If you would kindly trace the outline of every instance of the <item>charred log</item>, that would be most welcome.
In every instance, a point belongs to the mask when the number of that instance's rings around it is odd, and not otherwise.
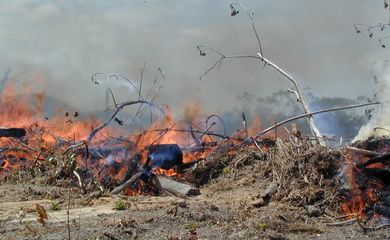
[[[183,163],[183,153],[179,146],[176,144],[160,144],[158,145],[152,145],[147,148],[148,153],[147,158],[147,160],[144,166],[145,169],[149,170],[155,167],[158,167],[163,169],[168,170]]]
[[[377,179],[381,181],[386,185],[389,185],[390,183],[390,170],[381,168],[365,168],[364,170],[363,168],[363,172],[366,176],[367,177],[373,179]]]
[[[361,169],[369,166],[376,163],[381,163],[386,164],[390,163],[390,153],[385,153],[378,156],[374,157],[370,159],[364,163],[357,165],[357,167]]]
[[[386,195],[388,196],[384,196],[381,201],[382,201],[383,204],[389,207],[390,207],[390,195]]]
[[[388,206],[383,205],[379,204],[378,204],[374,206],[373,211],[377,214],[381,216],[386,218],[390,218],[390,207]]]
[[[26,130],[23,128],[0,128],[0,137],[9,137],[20,138],[25,136],[26,134]]]
[[[139,169],[139,165],[141,158],[141,156],[137,154],[138,155],[134,156],[132,160],[131,160],[126,172],[125,176],[122,182],[120,183],[122,184],[132,177],[135,172]]]
[[[117,187],[113,189],[110,193],[114,195],[117,194],[118,194],[124,190],[126,188],[130,186],[138,180],[144,173],[143,171],[138,171],[140,172],[135,173],[130,179],[124,182],[124,183]]]
[[[368,140],[362,141],[358,141],[352,144],[352,146],[372,151],[376,151],[379,149],[386,149],[386,147],[390,145],[390,139],[383,137],[381,138],[369,138]]]

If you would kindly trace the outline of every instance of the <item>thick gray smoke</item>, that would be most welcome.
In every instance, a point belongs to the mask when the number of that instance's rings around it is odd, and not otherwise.
[[[47,94],[56,97],[78,109],[90,112],[104,109],[106,88],[97,86],[91,82],[91,75],[96,72],[119,73],[135,81],[140,79],[141,66],[146,63],[144,79],[146,90],[158,73],[159,66],[167,73],[167,80],[157,102],[170,105],[179,110],[189,102],[197,100],[204,104],[204,111],[221,112],[241,105],[235,96],[243,92],[249,92],[259,97],[290,87],[288,82],[270,68],[263,69],[262,63],[244,59],[227,61],[206,76],[206,84],[197,78],[219,58],[209,52],[202,58],[196,48],[197,44],[208,44],[227,54],[256,54],[257,45],[248,19],[242,11],[235,17],[230,16],[229,1],[189,0],[172,0],[96,1],[74,0],[65,1],[23,0],[0,1],[0,76],[13,69],[9,77],[31,83],[37,74],[43,77],[47,85],[43,88]],[[248,0],[243,1],[248,8],[254,10],[254,19],[262,41],[265,55],[321,95],[351,97],[367,94],[370,84],[367,80],[371,62],[386,54],[387,49],[382,50],[375,39],[370,39],[365,31],[358,35],[353,28],[353,23],[377,23],[385,18],[382,5],[363,0],[328,1],[312,0]],[[136,93],[121,92],[121,86],[113,88],[113,92],[118,95],[118,101],[137,98]]]
[[[389,136],[390,134],[390,98],[390,61],[381,61],[376,64],[377,89],[378,89],[377,97],[382,103],[381,107],[377,109],[373,113],[373,115],[370,121],[360,129],[358,134],[354,140],[362,140],[366,139],[370,137]]]

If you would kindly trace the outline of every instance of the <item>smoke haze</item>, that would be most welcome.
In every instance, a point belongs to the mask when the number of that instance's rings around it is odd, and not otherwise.
[[[145,89],[158,74],[157,67],[164,69],[167,79],[157,101],[179,109],[196,100],[203,104],[206,111],[221,112],[241,105],[236,96],[248,91],[257,97],[266,96],[275,91],[289,87],[288,82],[270,68],[263,69],[262,65],[252,60],[237,60],[227,61],[206,76],[206,84],[197,78],[219,57],[209,53],[203,58],[195,48],[200,44],[208,44],[227,54],[256,54],[256,42],[248,19],[243,12],[234,17],[230,16],[229,1],[184,0],[108,1],[13,0],[0,2],[0,76],[11,70],[7,77],[28,83],[37,78],[45,80],[46,85],[38,87],[49,95],[59,98],[77,109],[91,112],[103,109],[105,105],[105,89],[92,84],[91,75],[96,72],[119,73],[136,82],[140,79],[141,66],[146,62],[145,79]],[[375,24],[388,18],[381,1],[348,0],[342,1],[297,0],[283,1],[247,0],[243,1],[248,8],[254,11],[254,19],[262,41],[265,55],[300,80],[303,86],[309,86],[322,96],[332,96],[353,97],[370,94],[373,85],[368,76],[374,61],[386,58],[389,50],[381,48],[376,39],[370,39],[367,33],[356,34],[353,23]],[[134,93],[121,93],[119,98],[131,98]],[[114,93],[121,92],[120,87],[113,87]]]
[[[358,134],[354,140],[364,140],[370,137],[374,137],[387,136],[390,134],[389,129],[390,131],[390,110],[389,106],[390,100],[390,62],[386,61],[381,61],[376,63],[375,70],[375,75],[377,79],[377,97],[382,103],[381,107],[377,109],[373,113],[372,117],[369,122],[360,129]]]

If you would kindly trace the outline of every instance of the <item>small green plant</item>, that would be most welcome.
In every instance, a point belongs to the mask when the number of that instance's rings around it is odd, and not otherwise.
[[[51,209],[54,211],[59,211],[60,209],[60,203],[58,202],[52,202],[51,205]]]
[[[115,205],[114,209],[120,211],[120,210],[124,210],[127,209],[127,205],[126,202],[119,200],[121,201],[117,201],[115,204]]]
[[[231,167],[224,167],[222,171],[223,175],[228,175],[233,171],[229,168]]]
[[[268,225],[265,223],[258,223],[255,225],[255,229],[264,231],[267,227],[268,229]]]
[[[198,227],[198,225],[194,222],[192,222],[187,225],[187,229],[192,230],[196,230]]]

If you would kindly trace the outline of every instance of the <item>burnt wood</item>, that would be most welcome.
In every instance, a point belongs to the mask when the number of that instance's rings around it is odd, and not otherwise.
[[[131,178],[135,172],[139,169],[139,165],[141,158],[141,156],[137,154],[137,155],[134,156],[130,162],[125,175],[124,178],[120,184],[122,184]]]
[[[365,177],[374,178],[375,178],[381,181],[386,185],[389,185],[390,183],[390,170],[383,168],[364,168],[362,172],[367,176]]]
[[[146,165],[147,165],[147,169],[149,170],[155,167],[159,167],[163,169],[168,170],[183,163],[183,153],[179,146],[176,144],[160,144],[156,145],[152,145],[147,148],[148,153],[147,157],[148,157]]]
[[[390,207],[379,204],[378,204],[374,206],[374,209],[375,213],[376,213],[386,218],[390,218]]]
[[[383,197],[381,201],[382,201],[382,202],[385,206],[390,207],[390,195],[386,195],[388,196]]]
[[[185,196],[192,196],[199,195],[200,193],[199,189],[196,188],[190,185],[173,180],[163,176],[157,176],[157,178],[162,189],[167,190],[167,191],[176,194],[174,195]]]
[[[0,128],[0,137],[9,137],[20,138],[26,135],[26,130],[23,128]]]
[[[390,163],[390,153],[384,153],[370,159],[364,163],[360,164],[357,165],[357,167],[361,169],[369,166],[370,165],[377,163],[381,163],[385,164]]]

